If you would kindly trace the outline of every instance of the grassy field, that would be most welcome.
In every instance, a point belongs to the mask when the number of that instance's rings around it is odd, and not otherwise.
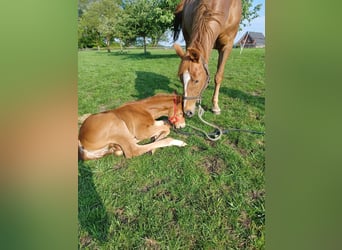
[[[224,134],[218,142],[210,142],[197,132],[187,136],[172,131],[170,136],[183,140],[188,144],[185,148],[171,147],[156,150],[154,155],[147,154],[132,159],[110,156],[95,161],[79,162],[78,219],[79,248],[84,249],[265,249],[265,135],[236,132]],[[120,54],[117,50],[110,53],[103,51],[79,51],[79,78],[78,87],[79,115],[115,108],[128,101],[144,98],[162,92],[170,93],[176,90],[182,93],[182,86],[177,77],[177,71],[180,60],[172,49],[151,50],[144,56],[141,50],[130,50],[125,54]],[[264,49],[245,49],[240,56],[239,49],[234,49],[226,65],[225,74],[220,93],[220,101],[221,115],[217,116],[210,112],[217,56],[217,52],[213,51],[209,64],[211,81],[203,96],[202,105],[206,111],[202,118],[225,129],[236,128],[265,131],[265,116]],[[196,115],[186,121],[211,133],[212,129],[201,123]],[[188,132],[195,132],[188,128],[184,128]]]

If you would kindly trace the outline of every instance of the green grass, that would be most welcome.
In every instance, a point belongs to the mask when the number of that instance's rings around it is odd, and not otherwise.
[[[172,131],[170,136],[186,141],[188,145],[184,148],[172,147],[158,149],[154,155],[144,155],[131,159],[109,156],[99,160],[79,163],[79,247],[86,249],[265,249],[265,139],[263,135],[234,132],[226,134],[217,142],[208,141],[201,135],[197,133],[187,136]],[[182,86],[177,77],[178,66],[180,61],[173,50],[151,50],[147,56],[143,55],[142,50],[129,50],[127,54],[116,52],[108,53],[104,51],[79,51],[79,80],[78,84],[79,114],[92,113],[117,107],[125,102],[143,98],[162,92],[170,93],[174,90],[182,93]],[[264,49],[245,49],[240,56],[239,50],[234,49],[226,65],[225,74],[220,93],[220,100],[221,115],[217,116],[210,112],[217,56],[217,52],[213,51],[209,64],[212,81],[203,96],[202,105],[205,109],[204,119],[223,128],[238,128],[265,131],[264,115],[265,117]],[[212,129],[200,123],[198,117],[187,119],[187,123],[211,132]],[[187,132],[195,132],[186,127]]]

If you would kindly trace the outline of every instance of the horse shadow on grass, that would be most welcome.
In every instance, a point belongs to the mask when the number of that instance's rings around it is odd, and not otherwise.
[[[79,161],[78,166],[79,173],[78,180],[78,218],[80,226],[83,230],[87,231],[88,235],[92,239],[96,240],[101,243],[107,241],[107,237],[110,224],[107,213],[105,207],[102,202],[101,198],[97,192],[93,180],[93,176],[92,172],[90,168],[86,163]],[[83,239],[78,239],[81,241]]]
[[[135,80],[135,87],[138,93],[134,95],[131,95],[135,98],[140,99],[152,96],[158,93],[162,92],[163,93],[173,93],[176,89],[170,87],[170,82],[169,78],[163,75],[158,74],[151,72],[137,71],[136,74],[137,76]],[[176,87],[179,88],[179,86]]]
[[[223,87],[221,87],[220,90],[220,94],[223,94],[228,96],[232,98],[237,98],[245,102],[246,104],[255,106],[256,107],[261,110],[265,110],[265,97],[260,96],[256,94],[255,95],[249,94],[246,93],[240,90],[231,88]]]

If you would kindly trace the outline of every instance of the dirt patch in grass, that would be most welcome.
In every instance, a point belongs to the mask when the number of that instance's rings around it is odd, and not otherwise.
[[[200,145],[191,145],[190,147],[191,153],[204,151],[209,149],[207,148],[209,147],[207,147]]]
[[[92,242],[92,237],[88,235],[81,237],[80,238],[80,247],[83,248],[89,246]]]
[[[131,215],[127,215],[126,210],[123,208],[119,208],[114,211],[114,214],[120,223],[127,225],[131,225],[137,221],[137,219],[136,217]]]
[[[128,223],[128,218],[125,214],[125,212],[124,208],[119,208],[117,209],[116,209],[114,213],[117,218],[121,223],[126,224]]]
[[[156,240],[148,238],[145,238],[145,245],[146,249],[153,250],[158,250],[160,249],[160,245],[159,244]]]
[[[265,194],[265,190],[263,189],[261,190],[252,190],[249,195],[250,195],[250,197],[252,201],[256,201],[263,198]]]
[[[141,188],[140,187],[139,191],[145,193],[143,192],[148,192],[149,190],[162,184],[166,182],[166,180],[162,179],[158,179],[156,180],[152,183],[145,185]]]
[[[246,229],[250,229],[251,227],[252,220],[251,220],[246,212],[247,211],[242,211],[238,219],[238,222]]]
[[[162,190],[161,190],[154,195],[153,198],[158,199],[172,201],[177,201],[178,199],[177,197],[172,194],[169,190],[164,189]]]
[[[120,161],[113,165],[113,167],[112,167],[114,171],[118,170],[127,166],[127,162],[125,158],[121,158]]]
[[[245,149],[239,147],[239,138],[236,138],[236,139],[232,141],[233,140],[228,140],[227,143],[229,146],[241,155],[245,157],[248,156],[248,151]]]
[[[107,106],[102,104],[103,105],[100,105],[98,109],[99,109],[99,112],[102,112],[107,110],[109,108]]]
[[[207,174],[219,174],[221,173],[223,169],[227,167],[227,165],[220,157],[216,156],[212,156],[212,157],[207,158],[202,161],[201,165],[204,169]]]

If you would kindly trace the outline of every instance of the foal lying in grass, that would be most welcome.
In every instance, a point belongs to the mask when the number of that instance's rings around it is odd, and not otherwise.
[[[153,152],[157,148],[172,146],[176,146],[181,147],[187,145],[183,141],[165,137],[170,133],[170,124],[172,124],[177,128],[181,128],[185,127],[185,121],[182,109],[182,96],[173,94],[157,94],[157,95],[137,101],[127,103],[115,109],[91,115],[84,121],[80,128],[78,140],[78,149],[80,159],[85,160],[97,159],[109,154],[114,154],[118,156],[124,154],[126,158],[129,158],[143,154],[150,151]],[[137,143],[147,139],[153,139],[152,143],[141,145]],[[168,116],[169,123],[159,120],[155,120],[163,116]]]

